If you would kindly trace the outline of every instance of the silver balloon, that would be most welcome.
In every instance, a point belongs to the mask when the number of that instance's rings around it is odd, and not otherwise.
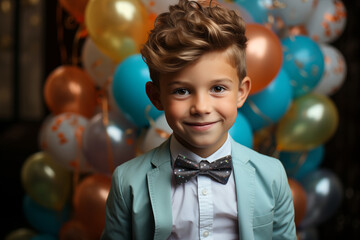
[[[323,169],[318,169],[317,171],[311,172],[299,181],[303,187],[306,193],[307,199],[307,205],[305,217],[303,219],[300,223],[298,227],[302,229],[315,226],[325,221],[331,217],[337,210],[342,200],[343,194],[343,188],[341,183],[337,176],[333,172],[329,170]]]
[[[108,113],[108,118],[104,119],[104,113],[99,113],[92,118],[84,131],[82,141],[82,151],[88,163],[92,166],[95,171],[106,174],[111,174],[114,168],[122,163],[135,157],[136,131],[135,127],[127,120],[123,117],[112,113]]]

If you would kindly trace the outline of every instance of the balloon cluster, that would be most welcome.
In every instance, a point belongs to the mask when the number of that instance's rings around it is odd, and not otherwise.
[[[128,160],[159,145],[171,135],[172,131],[166,121],[163,113],[155,109],[147,97],[144,85],[150,78],[149,69],[138,52],[154,23],[156,16],[178,0],[58,0],[59,6],[77,21],[80,30],[86,29],[85,34],[78,35],[83,38],[78,64],[64,64],[58,67],[47,77],[44,88],[44,99],[51,113],[43,122],[39,135],[40,151],[27,158],[21,170],[21,179],[26,193],[23,206],[25,215],[37,233],[29,231],[26,235],[41,239],[98,239],[104,226],[105,202],[109,191],[111,174],[115,167]],[[248,41],[246,56],[248,74],[252,80],[252,90],[244,106],[239,110],[237,119],[230,131],[231,137],[244,145],[269,155],[275,155],[282,161],[288,174],[295,207],[295,220],[300,238],[316,231],[316,226],[332,216],[341,202],[342,186],[336,175],[329,170],[319,169],[324,157],[324,144],[332,137],[338,126],[338,113],[335,105],[330,98],[344,83],[346,72],[346,63],[341,53],[330,44],[340,36],[346,24],[346,11],[341,0],[312,0],[304,1],[282,0],[217,0],[212,3],[220,4],[241,14],[246,22],[246,34]],[[209,1],[197,0],[201,4],[209,5]],[[24,234],[24,229],[20,229],[18,235]]]

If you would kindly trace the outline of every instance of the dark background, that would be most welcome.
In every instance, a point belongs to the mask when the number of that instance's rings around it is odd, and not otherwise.
[[[347,10],[347,25],[341,37],[331,44],[341,51],[347,62],[347,76],[344,84],[336,94],[331,96],[338,108],[340,120],[337,132],[325,146],[325,157],[321,167],[329,169],[335,173],[341,181],[344,189],[344,194],[342,203],[335,215],[317,227],[321,239],[360,239],[360,153],[359,149],[360,117],[360,92],[359,81],[360,53],[359,49],[360,43],[360,33],[358,24],[360,23],[360,1],[343,0]],[[23,162],[32,154],[40,150],[38,143],[38,134],[42,121],[24,121],[18,118],[15,110],[14,116],[10,121],[0,121],[0,134],[1,198],[0,227],[1,231],[0,238],[3,239],[7,233],[22,227],[31,228],[23,215],[22,204],[24,193],[20,178],[20,172]],[[46,27],[44,36],[45,42],[45,71],[43,77],[44,81],[49,73],[61,64],[56,28],[56,14],[57,0],[47,0],[46,5]],[[66,46],[71,46],[74,32],[70,29],[64,36],[64,42]],[[44,104],[45,112],[49,111]],[[18,108],[15,101],[14,108]]]

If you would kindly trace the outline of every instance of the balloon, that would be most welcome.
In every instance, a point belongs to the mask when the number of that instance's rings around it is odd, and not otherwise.
[[[47,154],[43,152],[39,152],[30,156],[23,165],[21,171],[21,176],[22,184],[26,192],[32,199],[43,207],[58,210],[62,209],[70,194],[71,184],[71,177],[70,172],[57,163]]]
[[[325,61],[325,68],[324,73],[320,81],[316,86],[313,91],[317,93],[327,95],[331,95],[337,92],[343,84],[345,80],[347,69],[346,63],[344,58],[340,51],[334,47],[327,44],[323,43],[319,45],[324,56]]]
[[[102,173],[111,175],[114,168],[122,163],[135,157],[136,130],[132,124],[130,124],[128,120],[123,117],[117,116],[111,113],[105,118],[103,113],[99,113],[92,118],[84,131],[82,141],[82,151],[88,163],[92,166],[94,170]],[[112,160],[112,163],[108,162]]]
[[[4,240],[31,240],[32,237],[36,236],[36,232],[31,229],[23,228],[19,228],[9,233],[5,236]]]
[[[62,224],[68,220],[70,215],[70,209],[68,205],[65,205],[61,211],[56,211],[51,209],[45,208],[35,202],[27,195],[24,196],[23,204],[24,214],[29,223],[33,228],[42,233],[53,234],[51,235],[57,236],[58,233]]]
[[[242,7],[250,13],[253,18],[255,22],[260,23],[260,24],[267,23],[269,20],[268,16],[273,14],[273,4],[273,0],[234,0],[235,3]]]
[[[91,239],[85,227],[81,222],[75,220],[71,220],[67,222],[61,227],[59,234],[59,240],[89,240]]]
[[[310,92],[318,83],[323,75],[324,69],[324,57],[320,48],[318,44],[306,36],[298,35],[282,39],[284,63],[283,67],[292,81],[291,82],[293,89],[294,97],[296,98]]]
[[[250,93],[251,94],[257,93],[266,87],[277,75],[281,67],[283,59],[282,54],[282,50],[280,41],[274,32],[262,25],[253,23],[249,23],[246,27],[246,36],[248,40],[246,51],[247,75],[251,78],[252,82]]]
[[[74,213],[74,219],[80,221],[92,237],[93,238],[99,239],[102,232],[105,226],[105,205],[108,194],[110,190],[111,181],[111,177],[103,175],[97,174],[92,175],[88,176],[79,183],[76,187],[73,199]]]
[[[74,16],[77,21],[81,23],[82,22],[84,21],[84,15],[85,9],[89,0],[59,0],[59,2],[63,8],[64,7],[72,16]]]
[[[312,149],[324,143],[333,135],[337,128],[338,124],[338,113],[335,104],[326,96],[315,94],[308,94],[293,101],[293,103],[289,110],[280,121],[277,128],[276,133],[277,149],[280,151],[304,151]]]
[[[286,26],[292,26],[304,23],[309,17],[313,11],[317,3],[317,0],[296,1],[292,0],[282,0],[277,2],[279,3],[276,9],[276,16],[279,16],[282,20]]]
[[[345,7],[341,0],[320,0],[317,5],[313,13],[311,14],[306,23],[306,27],[308,32],[308,35],[315,41],[323,43],[330,43],[334,41],[341,35],[344,30],[346,25],[347,15]]]
[[[116,67],[115,62],[102,52],[98,48],[91,38],[89,36],[85,42],[83,46],[81,57],[84,69],[89,74],[96,85],[102,88],[106,87],[106,84],[110,84],[109,78],[111,78]]]
[[[300,184],[302,185],[305,190],[307,197],[307,202],[306,213],[304,218],[301,222],[299,226],[300,229],[304,229],[310,227],[315,226],[322,223],[328,219],[335,213],[339,206],[342,200],[343,192],[343,188],[341,183],[337,176],[333,172],[329,170],[324,169],[320,169],[310,173],[300,180]]]
[[[319,236],[317,229],[313,227],[308,227],[310,228],[302,229],[297,229],[297,236],[299,240],[316,240],[320,239]]]
[[[247,147],[252,148],[253,146],[253,135],[250,124],[243,114],[238,111],[236,120],[234,124],[230,129],[229,132],[230,136],[237,142]]]
[[[276,148],[276,144],[275,133],[276,125],[271,125],[267,127],[266,127],[254,132],[254,146],[253,148],[254,150],[266,155],[273,156],[277,158],[278,158]]]
[[[156,120],[153,125],[151,125],[147,131],[143,141],[141,147],[142,152],[146,152],[158,146],[169,138],[173,131],[172,130],[168,124],[165,117],[165,114],[161,114]]]
[[[87,119],[77,114],[71,113],[64,113],[54,117],[45,129],[46,133],[45,132],[44,150],[57,162],[63,166],[70,170],[79,170],[83,172],[86,172],[91,170],[90,166],[85,160],[81,152],[81,140],[83,132],[85,128],[88,123]]]
[[[288,176],[298,180],[305,176],[307,174],[315,170],[319,167],[323,160],[324,156],[324,147],[325,146],[321,145],[317,147],[308,151],[292,152],[280,152],[279,160],[282,162],[284,166]]]
[[[291,191],[293,200],[295,215],[295,225],[298,225],[304,217],[306,212],[306,193],[302,186],[296,180],[289,178],[288,181]]]
[[[148,26],[147,24],[148,16],[146,9],[139,1],[129,0],[93,0],[88,3],[85,13],[85,21],[89,34],[98,48],[117,63],[121,62],[126,57],[139,52],[141,44],[142,44],[146,41]]]
[[[141,1],[145,6],[148,11],[154,13],[158,15],[158,14],[169,11],[169,7],[170,5],[174,5],[178,3],[178,0],[165,0],[167,1],[161,0],[141,0]]]
[[[96,102],[95,87],[93,82],[87,73],[86,73],[81,69],[75,66],[59,66],[47,77],[44,88],[44,95],[45,101],[51,112],[56,115],[66,112],[71,112],[80,114],[86,117],[92,116],[94,112]]]
[[[242,17],[242,18],[245,22],[246,23],[253,23],[254,21],[250,13],[244,8],[234,2],[226,2],[220,1],[221,6],[222,6],[228,9],[234,10],[238,15]]]
[[[254,131],[256,131],[271,124],[278,122],[288,110],[291,104],[293,97],[292,91],[292,87],[290,84],[290,80],[285,71],[282,68],[279,73],[276,77],[266,88],[259,92],[248,97],[244,105],[240,108],[240,112],[248,119],[251,126]]]
[[[134,123],[139,127],[149,126],[148,117],[155,119],[160,116],[162,112],[157,110],[152,104],[146,95],[145,86],[146,82],[151,81],[148,67],[142,58],[140,54],[136,54],[127,58],[121,63],[118,66],[115,71],[112,86],[113,95],[117,104],[124,114]]]

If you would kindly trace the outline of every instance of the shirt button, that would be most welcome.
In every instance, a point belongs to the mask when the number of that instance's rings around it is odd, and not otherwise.
[[[208,231],[204,231],[203,233],[203,237],[208,237],[209,236],[209,232]]]
[[[206,196],[208,192],[206,188],[202,190],[202,195]]]

